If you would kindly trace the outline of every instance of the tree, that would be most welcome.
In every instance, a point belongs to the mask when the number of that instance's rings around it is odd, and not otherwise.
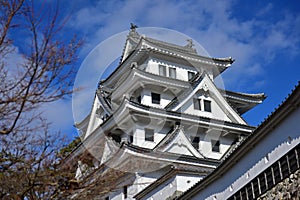
[[[51,199],[52,197],[60,186],[59,183],[66,172],[58,168],[59,157],[58,150],[65,144],[57,140],[58,135],[49,134],[47,124],[43,123],[44,129],[38,134],[34,135],[30,132],[24,132],[21,134],[9,135],[5,137],[1,137],[0,168],[0,182],[1,186],[0,191],[0,199]]]
[[[66,143],[61,133],[54,133],[50,131],[49,124],[42,114],[39,108],[43,105],[69,96],[72,92],[72,86],[76,71],[76,65],[77,51],[83,43],[71,34],[64,34],[65,21],[59,14],[58,2],[49,1],[1,0],[0,5],[0,186],[0,199],[51,199],[62,185],[63,176],[70,173],[57,168],[62,155],[58,152]],[[19,62],[11,62],[16,54],[19,58]]]
[[[58,4],[53,8],[49,6],[49,2],[38,6],[34,4],[34,1],[14,0],[5,0],[0,2],[1,15],[0,16],[0,57],[0,119],[0,134],[9,134],[14,131],[17,132],[23,130],[33,123],[39,114],[35,112],[41,104],[58,100],[72,93],[72,87],[73,81],[76,71],[74,64],[76,60],[76,53],[81,44],[74,36],[68,42],[62,31],[64,23],[58,24],[59,13],[58,10]],[[15,66],[9,66],[6,59],[15,52],[14,39],[10,35],[15,35],[23,38],[24,42],[22,54],[22,62]]]

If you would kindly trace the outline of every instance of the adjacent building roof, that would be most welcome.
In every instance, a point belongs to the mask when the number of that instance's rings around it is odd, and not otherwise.
[[[285,119],[292,112],[300,106],[300,81],[298,84],[289,96],[281,103],[277,109],[273,112],[258,126],[256,130],[252,133],[242,142],[240,144],[219,166],[211,173],[177,198],[178,199],[188,199],[192,197],[198,193],[208,185],[213,184],[214,180],[218,180],[223,173],[224,173],[239,161],[254,145],[262,140],[270,131],[270,127],[275,127]]]

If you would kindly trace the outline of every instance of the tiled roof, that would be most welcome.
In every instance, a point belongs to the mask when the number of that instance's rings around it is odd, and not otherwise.
[[[197,192],[202,190],[205,185],[213,183],[213,180],[217,179],[221,176],[219,174],[223,173],[224,168],[228,168],[236,162],[239,157],[244,155],[255,143],[260,142],[264,135],[269,133],[269,126],[275,126],[282,121],[288,115],[297,108],[300,104],[300,80],[295,88],[281,104],[255,129],[246,139],[242,141],[230,155],[211,173],[177,198],[178,199],[185,199],[191,197],[192,193]]]

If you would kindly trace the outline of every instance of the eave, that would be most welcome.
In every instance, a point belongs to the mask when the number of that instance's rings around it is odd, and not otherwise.
[[[175,95],[179,93],[181,90],[189,88],[189,83],[187,82],[176,79],[174,79],[167,77],[161,76],[141,70],[134,67],[130,71],[130,72],[124,80],[117,83],[115,87],[115,90],[113,94],[114,99],[117,99],[121,97],[124,93],[126,90],[128,94],[130,91],[134,91],[139,87],[143,87],[148,84],[153,85],[160,86],[164,89],[170,89]]]
[[[74,126],[78,129],[83,130],[81,129],[85,128],[86,125],[87,127],[90,117],[90,112],[82,121],[78,122],[76,122]]]
[[[137,200],[141,199],[154,190],[158,188],[158,187],[178,174],[188,174],[188,175],[192,174],[199,175],[199,176],[204,175],[204,176],[211,172],[212,170],[205,171],[201,171],[201,172],[198,170],[190,169],[189,166],[183,166],[175,165],[171,165],[169,171],[162,176],[158,179],[145,188],[134,196],[133,198],[137,199]]]
[[[128,55],[124,61],[120,63],[116,69],[104,80],[101,81],[100,84],[106,87],[109,87],[115,83],[116,79],[118,79],[126,73],[130,67],[130,64],[135,61],[135,62],[140,60],[138,59],[144,56],[149,56],[149,52],[161,54],[165,55],[169,57],[177,58],[181,60],[184,59],[191,63],[197,63],[209,66],[216,67],[216,69],[213,69],[215,78],[217,76],[229,67],[235,61],[231,57],[227,58],[211,58],[203,56],[198,55],[185,50],[186,51],[179,51],[178,48],[174,48],[175,45],[163,42],[157,43],[152,42],[155,39],[150,39],[146,37],[141,37],[134,50]],[[177,46],[183,48],[183,47]]]
[[[250,110],[257,105],[263,102],[267,96],[263,93],[251,94],[245,93],[241,93],[225,90],[220,90],[222,94],[230,104],[232,106],[236,109],[239,114],[241,114],[241,115]]]
[[[125,112],[129,118],[132,119],[131,115],[140,116],[150,116],[155,118],[168,120],[176,122],[181,122],[187,124],[194,124],[205,127],[209,127],[218,129],[231,131],[232,133],[249,135],[255,128],[247,125],[234,123],[205,117],[191,115],[191,114],[180,113],[175,111],[168,111],[164,109],[156,108],[136,103],[129,100],[125,98],[117,109],[114,114],[110,116],[100,125],[91,133],[87,137],[83,142],[87,147],[95,148],[99,148],[104,141],[98,139],[102,137],[100,136],[108,133],[117,125],[121,125],[124,120],[127,120],[123,117]],[[79,154],[85,149],[83,148],[77,148],[73,153]]]
[[[151,49],[157,52],[160,52],[167,55],[187,60],[187,61],[200,63],[205,65],[216,66],[218,69],[219,73],[221,73],[229,67],[234,61],[231,57],[225,58],[212,58],[204,56],[199,55],[195,52],[186,50],[188,49],[188,48],[168,43],[145,37],[142,37],[143,42],[142,45],[149,49]]]

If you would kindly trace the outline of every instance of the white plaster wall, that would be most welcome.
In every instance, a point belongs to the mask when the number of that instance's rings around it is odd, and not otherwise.
[[[185,105],[182,106],[181,111],[184,113],[191,114],[193,115],[206,117],[216,119],[227,121],[231,121],[228,117],[223,111],[213,98],[208,98],[200,97],[198,98],[206,99],[211,101],[211,112],[208,112],[200,110],[195,110],[194,107],[193,103],[193,99],[188,100]],[[203,101],[201,101],[201,107],[203,110],[204,106]]]
[[[183,192],[190,188],[191,187],[203,178],[203,176],[196,175],[190,174],[178,174],[176,177],[177,187],[177,191],[181,191]]]
[[[175,191],[180,191],[184,192],[185,191],[195,184],[196,182],[200,181],[203,177],[198,175],[184,174],[178,174],[176,175],[160,185],[151,192],[144,197],[143,199],[152,200],[158,200],[165,199],[169,197],[174,194]]]
[[[189,66],[181,65],[180,64],[154,58],[151,58],[146,61],[147,64],[146,71],[155,74],[159,75],[159,65],[163,65],[167,67],[167,77],[169,76],[168,73],[169,73],[168,68],[171,67],[176,68],[176,79],[182,80],[184,81],[188,81],[188,71],[191,71],[197,73],[197,70],[193,67]]]
[[[168,152],[178,154],[193,156],[193,154],[189,151],[187,147],[185,148],[183,148],[183,145],[180,145],[176,144],[172,146],[170,147],[172,148],[167,149]],[[185,144],[184,146],[186,146]]]
[[[219,159],[227,152],[231,145],[234,139],[235,138],[225,137],[221,136],[221,131],[214,130],[212,131],[208,131],[208,133],[201,134],[200,136],[200,140],[199,151],[206,157],[215,159]],[[219,140],[220,142],[220,152],[216,152],[212,151],[212,147],[211,140]]]
[[[100,116],[97,116],[96,112],[97,108],[101,105],[98,99],[98,97],[95,97],[91,113],[91,115],[88,126],[85,136],[85,138],[87,138],[89,134],[93,132],[102,122],[101,118],[98,117]]]
[[[146,200],[160,200],[165,199],[170,196],[176,191],[177,187],[176,178],[174,177],[161,184],[153,191],[149,193],[143,198],[141,199]]]
[[[119,191],[119,190],[115,192],[111,194],[110,193],[109,199],[114,200],[123,200],[124,198],[123,199],[123,195],[122,191]]]
[[[156,89],[146,88],[144,88],[141,92],[141,103],[145,105],[152,106],[152,107],[163,108],[171,102],[171,101],[174,97],[175,96],[170,93],[166,92],[162,93],[163,92]],[[161,98],[160,104],[153,104],[152,101],[151,92],[152,92],[160,94]]]
[[[298,107],[296,112],[295,112],[285,119],[283,123],[275,127],[269,127],[270,133],[255,146],[235,165],[220,178],[214,182],[214,184],[208,186],[192,199],[212,199],[216,200],[225,199],[229,197],[237,191],[242,187],[246,185],[252,178],[257,176],[261,172],[270,166],[281,157],[294,147],[300,142],[300,128],[299,124],[300,114],[300,110]],[[266,164],[265,158],[268,154],[269,160]],[[292,141],[289,144],[288,137],[292,137]]]
[[[159,126],[153,126],[153,124],[150,126],[144,126],[136,125],[136,126],[133,133],[134,133],[134,144],[141,147],[148,148],[152,149],[153,148],[164,138],[166,134],[169,130],[167,127],[161,127],[163,124]],[[145,141],[145,128],[153,129],[154,131],[154,140],[153,142],[149,141]]]

